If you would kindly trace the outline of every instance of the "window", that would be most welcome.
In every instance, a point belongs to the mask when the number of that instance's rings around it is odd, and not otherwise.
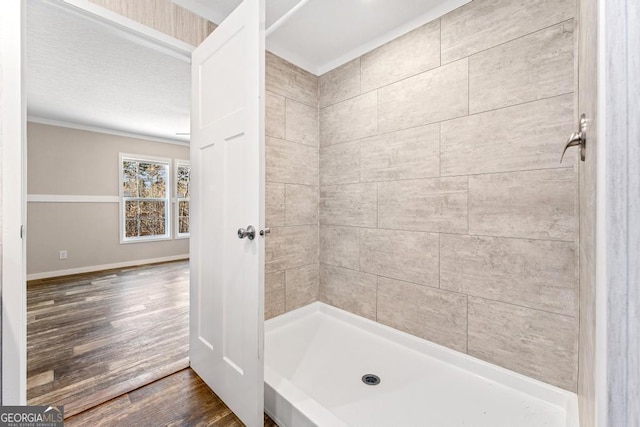
[[[190,197],[190,177],[191,169],[189,161],[176,160],[176,205],[177,209],[176,220],[176,238],[189,237],[189,219]]]
[[[170,238],[170,180],[169,173],[170,159],[142,158],[121,153],[120,158],[121,196],[121,243],[127,242],[166,239]]]

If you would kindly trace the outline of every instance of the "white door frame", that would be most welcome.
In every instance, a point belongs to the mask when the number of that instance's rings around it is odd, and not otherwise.
[[[2,404],[26,405],[26,255],[24,241],[21,236],[21,226],[25,223],[26,203],[26,180],[24,164],[26,147],[26,104],[24,86],[24,70],[25,0],[20,0],[0,1],[0,23],[2,46],[2,83],[0,97],[2,161],[2,182],[1,191],[2,215],[0,219],[2,226],[2,354]]]
[[[640,61],[637,56],[640,49],[640,31],[637,24],[640,19],[640,6],[636,0],[598,0],[598,116],[599,146],[597,170],[596,305],[596,399],[597,425],[611,427],[640,425],[640,410],[637,399],[640,394],[640,292],[638,288],[640,281],[640,218],[637,213],[640,208],[640,128],[638,121],[640,114]]]

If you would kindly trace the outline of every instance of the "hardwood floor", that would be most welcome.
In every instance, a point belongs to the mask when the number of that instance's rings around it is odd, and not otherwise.
[[[135,426],[139,427],[150,426],[156,427],[165,426],[243,426],[243,424],[231,411],[206,385],[191,369],[185,369],[170,376],[118,397],[103,404],[65,420],[65,425],[70,427],[77,426]],[[265,415],[264,427],[277,427],[273,421]]]
[[[187,367],[188,359],[189,270],[188,261],[176,262],[34,281],[27,283],[27,328],[28,404],[65,405],[65,416],[70,416]]]

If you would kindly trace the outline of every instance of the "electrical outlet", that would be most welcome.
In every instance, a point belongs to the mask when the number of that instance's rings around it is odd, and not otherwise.
[[[59,258],[60,260],[64,260],[67,259],[68,255],[68,254],[67,250],[60,250],[59,253]]]

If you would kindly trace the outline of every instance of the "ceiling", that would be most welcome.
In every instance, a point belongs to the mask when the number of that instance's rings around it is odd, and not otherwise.
[[[188,142],[189,136],[175,133],[188,133],[190,128],[190,63],[123,37],[107,25],[94,21],[53,4],[37,0],[29,0],[27,8],[27,107],[30,120],[118,131],[155,138]]]
[[[268,50],[315,74],[320,75],[400,36],[469,2],[471,0],[266,0],[266,21],[267,35],[266,46]],[[219,24],[239,4],[241,0],[173,0],[174,2]]]
[[[189,143],[190,77],[189,51],[171,55],[151,42],[104,21],[62,5],[60,0],[28,0],[27,5],[27,99],[29,120],[91,129],[121,132],[173,142]],[[267,49],[316,75],[320,75],[466,3],[471,0],[266,0]],[[241,0],[172,0],[178,4],[216,23],[222,22],[239,4]]]

